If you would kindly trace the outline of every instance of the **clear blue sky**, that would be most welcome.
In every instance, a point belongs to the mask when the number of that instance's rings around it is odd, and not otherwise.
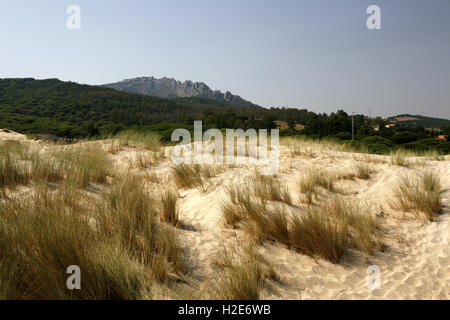
[[[263,106],[285,106],[306,108],[319,112],[333,112],[340,106],[348,112],[354,111],[368,114],[386,116],[402,113],[420,114],[450,118],[450,0],[272,0],[229,0],[225,1],[203,0],[70,0],[2,0],[0,4],[0,77],[56,78],[89,84],[102,84],[140,76],[171,77],[181,80],[203,81],[214,89],[228,90]],[[382,30],[369,31],[366,27],[366,8],[371,4],[378,4],[382,11]],[[81,7],[81,31],[71,31],[66,28],[66,9],[71,3]]]

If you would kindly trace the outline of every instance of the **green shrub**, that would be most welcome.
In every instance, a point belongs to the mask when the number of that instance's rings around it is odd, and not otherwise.
[[[396,134],[391,138],[392,142],[398,145],[407,143],[417,141],[419,137],[418,136],[417,134],[412,132],[407,131],[405,132],[401,132]]]
[[[340,140],[351,140],[352,136],[349,132],[347,132],[343,131],[345,132],[340,132],[335,135],[335,139],[336,138]]]
[[[450,142],[438,140],[433,138],[428,138],[430,139],[422,139],[417,141],[404,144],[402,147],[409,150],[422,152],[425,151],[430,151],[434,150],[444,154],[449,154],[450,152]]]
[[[394,145],[390,140],[377,136],[371,136],[369,137],[363,138],[361,141],[361,146],[365,147],[371,153],[380,154],[384,154],[390,151],[390,150]]]

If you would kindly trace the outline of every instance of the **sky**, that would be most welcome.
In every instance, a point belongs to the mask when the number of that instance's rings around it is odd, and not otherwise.
[[[341,109],[349,113],[353,112],[385,117],[405,113],[426,115],[450,119],[450,0],[239,0],[214,1],[208,0],[39,0],[2,0],[0,4],[0,78],[34,77],[38,79],[53,78],[87,84],[98,85],[141,76],[170,77],[181,81],[188,80],[204,82],[213,89],[231,92],[262,106],[306,108],[315,112],[328,113]],[[366,11],[369,5],[378,5],[381,10],[381,30],[369,30],[365,22],[369,16]],[[67,29],[68,5],[78,5],[81,11],[81,30]]]

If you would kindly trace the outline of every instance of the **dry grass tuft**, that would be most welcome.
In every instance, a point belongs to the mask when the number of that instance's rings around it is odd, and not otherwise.
[[[31,164],[31,178],[35,183],[39,183],[43,181],[56,183],[62,181],[65,177],[65,169],[62,164],[49,154],[35,152],[30,154]]]
[[[303,156],[307,158],[315,158],[316,156],[324,151],[352,152],[359,152],[359,150],[353,148],[350,144],[328,139],[316,140],[311,138],[299,136],[297,137],[280,137],[280,144],[285,146],[291,150],[294,155],[299,155]]]
[[[97,203],[97,227],[106,238],[118,238],[120,242],[133,257],[146,265],[155,280],[162,282],[167,281],[168,272],[171,268],[176,272],[181,272],[183,267],[182,256],[182,250],[174,230],[158,223],[156,219],[157,215],[157,201],[153,199],[142,179],[131,174],[126,174],[103,195],[103,199]]]
[[[172,174],[175,180],[176,185],[180,188],[195,188],[199,189],[203,193],[208,190],[208,185],[207,180],[212,178],[215,176],[216,172],[212,166],[208,165],[201,165],[197,164],[193,165],[180,164],[172,167]]]
[[[262,176],[258,171],[251,177],[252,183],[252,192],[255,196],[260,197],[268,201],[280,201],[292,205],[292,199],[288,189],[286,188],[282,188],[280,184],[275,176]]]
[[[177,227],[179,220],[179,213],[177,209],[177,202],[179,198],[179,194],[176,190],[166,189],[162,197],[161,204],[161,212],[160,216],[162,221],[170,224]]]
[[[341,220],[333,219],[326,215],[324,211],[319,209],[309,210],[304,216],[296,215],[292,218],[291,225],[291,229],[290,246],[295,250],[301,253],[314,257],[319,257],[334,263],[338,263],[341,257],[344,252],[348,235],[348,219]]]
[[[14,189],[19,185],[27,185],[30,179],[30,174],[27,166],[24,162],[17,159],[12,155],[6,155],[4,156],[0,156],[0,189],[4,190],[6,188]]]
[[[243,189],[242,186],[235,185],[227,188],[226,190],[229,196],[229,201],[222,202],[221,205],[222,213],[226,224],[231,227],[236,228],[238,223],[242,221],[246,221],[259,218],[260,212],[265,211],[266,206],[266,202],[262,199],[255,199],[250,193],[247,189]]]
[[[120,148],[127,147],[133,147],[151,151],[159,152],[161,147],[160,137],[156,133],[148,132],[141,132],[130,130],[126,130],[119,133],[110,139],[119,141]]]
[[[444,161],[445,159],[445,155],[442,153],[436,150],[432,150],[428,151],[423,152],[423,154],[421,155],[427,159],[434,161]]]
[[[334,182],[336,178],[335,176],[326,171],[318,169],[314,167],[305,173],[301,176],[298,184],[300,193],[302,194],[301,201],[311,204],[313,202],[313,198],[317,198],[317,188],[321,187],[331,192],[335,191],[334,190]]]
[[[328,260],[334,263],[338,263],[347,246],[351,246],[371,256],[377,250],[382,251],[384,247],[381,227],[369,208],[352,203],[344,198],[336,197],[329,201],[316,206],[309,206],[305,212],[299,210],[294,215],[288,215],[284,206],[279,205],[269,209],[264,202],[255,201],[246,190],[242,190],[238,186],[228,187],[229,201],[222,204],[222,213],[227,225],[236,228],[241,224],[246,232],[258,243],[262,243],[266,241],[276,241],[303,254]]]
[[[439,175],[435,172],[429,171],[420,176],[416,175],[410,175],[406,174],[400,178],[400,180],[394,189],[394,193],[396,200],[390,205],[394,208],[400,209],[406,212],[410,210],[417,212],[423,212],[427,220],[432,221],[440,214],[442,206],[442,188]]]
[[[67,181],[55,187],[49,188],[46,183],[48,179],[43,175],[35,177],[42,177],[34,186],[30,196],[11,197],[0,203],[0,264],[4,271],[0,276],[0,287],[1,297],[7,299],[141,299],[153,297],[154,288],[171,281],[170,274],[178,274],[185,270],[183,251],[173,227],[161,223],[157,220],[156,203],[142,179],[129,173],[115,178],[114,184],[106,188],[99,198],[94,198],[78,189],[78,184]],[[67,275],[66,268],[72,265],[80,266],[82,274],[82,290],[68,290],[66,286]]]
[[[278,206],[270,210],[269,209],[259,210],[249,217],[244,222],[244,228],[250,236],[254,239],[256,243],[262,243],[265,241],[276,241],[280,243],[287,244],[289,241],[288,218],[286,211],[282,206]]]
[[[355,162],[354,165],[355,176],[360,179],[361,179],[365,180],[370,178],[371,175],[375,172],[370,163]]]
[[[240,208],[234,204],[229,202],[225,202],[220,204],[223,217],[226,225],[233,228],[237,228],[237,226],[242,220],[242,213]]]
[[[344,220],[348,219],[350,230],[349,241],[354,248],[359,249],[369,255],[372,255],[376,249],[383,252],[384,244],[381,225],[376,219],[372,208],[367,206],[352,202],[351,200],[340,197],[336,197],[331,201],[322,205],[322,209],[326,214],[339,220]]]
[[[118,153],[124,149],[121,145],[120,141],[115,139],[109,139],[111,140],[106,140],[106,150],[109,154],[113,154],[113,155]]]
[[[28,154],[29,145],[23,142],[16,140],[4,140],[0,142],[0,155],[4,156],[9,154],[10,155],[18,156],[18,157],[22,159],[26,159]]]
[[[248,248],[243,254],[238,256],[229,252],[229,251],[224,250],[215,264],[223,268],[223,276],[219,279],[218,288],[218,298],[225,300],[259,300],[263,284],[263,273],[259,262],[257,253],[252,248]]]
[[[204,190],[204,182],[202,177],[200,173],[200,165],[192,165],[180,164],[172,168],[172,173],[175,179],[176,185],[180,188],[192,188],[197,187]]]
[[[162,153],[158,152],[154,152],[148,151],[144,152],[140,151],[136,153],[135,157],[128,159],[128,162],[129,168],[145,169],[149,167],[154,166],[161,162],[161,161],[163,157]]]
[[[405,150],[401,149],[397,149],[395,152],[391,152],[390,156],[392,165],[403,166],[409,166],[412,164],[411,163],[408,157],[412,155],[411,154]]]
[[[53,194],[47,187],[39,187],[31,198],[12,199],[0,206],[0,264],[3,268],[0,282],[2,297],[9,299],[140,299],[146,291],[150,289],[151,284],[147,283],[145,273],[140,270],[138,262],[130,256],[119,241],[108,241],[91,227],[88,217],[88,211],[80,206],[67,206],[58,193]],[[82,274],[82,290],[69,291],[66,286],[67,268],[72,265],[80,266]]]
[[[30,180],[30,171],[26,161],[28,157],[27,147],[22,142],[14,140],[7,140],[0,143],[0,191],[4,191],[6,188],[13,189],[20,185],[27,185]]]
[[[87,187],[91,182],[100,183],[107,183],[107,177],[112,175],[112,161],[108,154],[95,146],[72,146],[59,150],[55,150],[53,154],[55,158],[62,162],[65,167],[66,173],[70,178],[78,187],[83,188]]]
[[[375,219],[370,210],[366,207],[354,204],[349,201],[342,198],[337,197],[330,201],[315,207],[309,207],[305,215],[295,215],[292,219],[292,226],[290,238],[292,247],[298,251],[313,257],[317,256],[332,262],[337,263],[344,252],[347,245],[349,245],[364,252],[368,255],[372,255],[377,248],[380,252],[384,249],[384,245],[381,226]]]

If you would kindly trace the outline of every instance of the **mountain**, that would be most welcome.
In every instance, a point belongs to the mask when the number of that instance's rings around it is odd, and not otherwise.
[[[30,78],[24,79],[0,79],[0,127],[24,133],[48,133],[67,137],[94,134],[92,126],[98,128],[101,133],[109,133],[135,125],[149,125],[164,122],[182,123],[191,117],[196,117],[202,115],[202,108],[184,105],[172,100],[149,96],[127,93],[99,86],[82,85],[72,82],[64,82],[57,79],[37,80]]]
[[[165,137],[169,137],[174,127],[181,126],[186,129],[193,125],[194,120],[204,120],[204,126],[224,128],[230,128],[238,124],[254,128],[271,128],[270,115],[272,111],[262,108],[241,107],[227,106],[216,101],[204,98],[193,97],[189,98],[167,99],[154,96],[124,92],[101,86],[84,85],[72,82],[64,82],[57,79],[36,80],[32,78],[0,79],[0,128],[6,128],[23,133],[48,133],[63,137],[80,137],[98,135],[105,135],[129,128],[142,128],[158,131],[163,130]]]
[[[390,117],[386,120],[388,120],[395,123],[399,123],[404,125],[421,126],[427,128],[439,128],[441,129],[445,127],[450,127],[450,120],[446,119],[429,117],[418,115],[405,114],[401,114],[396,116]]]
[[[200,82],[185,81],[185,82],[178,81],[172,78],[168,78],[164,77],[160,79],[152,77],[140,77],[124,80],[116,83],[106,84],[104,86],[118,90],[132,93],[136,93],[155,96],[168,99],[196,97],[214,100],[220,103],[228,106],[251,107],[258,107],[258,106],[249,101],[243,99],[239,96],[229,92],[223,93],[217,90],[213,90],[204,83]]]

